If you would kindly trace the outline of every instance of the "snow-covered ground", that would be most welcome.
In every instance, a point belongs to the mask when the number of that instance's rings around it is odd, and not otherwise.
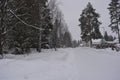
[[[53,50],[43,50],[43,52],[41,53],[33,53],[29,55],[13,56],[15,55],[5,55],[5,59],[0,60],[0,80],[120,80],[120,52],[111,51],[110,49],[102,50],[98,49],[85,48],[81,47],[79,48],[72,48],[60,49],[56,52]]]

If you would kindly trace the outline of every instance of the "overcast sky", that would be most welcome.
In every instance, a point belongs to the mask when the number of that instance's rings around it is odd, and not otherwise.
[[[106,27],[105,28],[106,31],[107,29],[108,33],[111,33],[110,27],[109,29],[108,26],[110,24],[109,13],[108,9],[106,8],[108,8],[108,4],[109,4],[111,0],[59,0],[61,3],[60,7],[64,15],[64,17],[66,21],[66,22],[68,25],[70,31],[73,37],[73,39],[77,39],[77,40],[81,38],[79,38],[80,34],[80,27],[77,25],[79,25],[79,21],[78,20],[80,17],[80,15],[82,11],[86,6],[88,3],[88,2],[92,2],[90,3],[94,6],[92,7],[95,8],[97,13],[99,13],[101,17],[100,18],[101,23],[102,21],[102,25],[100,27],[102,28],[100,28],[103,34],[104,30],[102,27]]]

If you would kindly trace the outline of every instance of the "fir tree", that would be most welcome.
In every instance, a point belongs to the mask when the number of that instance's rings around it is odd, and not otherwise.
[[[111,35],[109,35],[109,41],[114,41],[114,37]]]
[[[9,43],[9,47],[11,48],[15,47],[14,48],[18,47],[17,48],[21,49],[22,52],[25,52],[29,50],[35,43],[33,43],[37,40],[35,40],[36,38],[35,34],[37,34],[37,31],[31,27],[28,27],[28,26],[24,24],[19,20],[12,14],[11,15],[11,22],[10,26],[14,26],[14,27],[11,32],[10,30],[11,35],[10,33],[9,35],[10,38]],[[13,2],[12,0],[9,6],[10,10],[12,10],[16,16],[18,16],[20,19],[29,24],[34,25],[36,24],[34,20],[33,22],[34,18],[33,16],[37,14],[33,14],[34,9],[35,9],[33,5],[36,3],[32,1],[35,1],[33,0],[28,1],[26,0],[14,0]]]
[[[26,52],[27,51],[31,48],[35,48],[40,52],[42,47],[43,49],[44,47],[42,46],[46,46],[44,45],[49,44],[49,35],[52,30],[52,25],[50,16],[50,12],[48,8],[47,7],[47,0],[41,1],[43,0],[28,0],[30,1],[26,0],[10,0],[9,6],[8,8],[10,12],[8,15],[9,15],[9,27],[13,27],[11,31],[10,30],[7,38],[7,41],[9,48],[16,48],[16,47],[22,50],[22,52]],[[45,31],[42,31],[43,29]],[[42,27],[42,30],[41,29]]]
[[[72,47],[72,40],[70,32],[66,31],[68,32],[65,32],[63,39],[64,39],[64,43],[65,47]]]
[[[6,42],[6,35],[8,26],[7,25],[7,6],[8,0],[0,0],[0,54],[2,57],[3,59],[3,48]]]
[[[107,42],[109,39],[109,37],[106,31],[105,30],[104,36],[104,38]]]
[[[111,23],[110,26],[113,32],[116,32],[118,34],[119,44],[120,42],[120,32],[119,34],[120,31],[119,31],[120,17],[120,1],[118,0],[111,0],[110,4],[109,5],[109,9],[108,7],[110,16],[111,19]]]
[[[81,32],[81,36],[82,40],[86,42],[90,41],[90,46],[92,46],[92,39],[97,39],[102,37],[100,32],[99,29],[100,24],[101,24],[98,19],[100,17],[98,13],[96,13],[94,8],[92,7],[91,3],[88,3],[87,7],[83,10],[81,15],[79,16],[81,16],[79,20],[80,22]]]
[[[50,48],[50,33],[51,33],[53,29],[52,18],[50,15],[51,15],[50,12],[50,8],[49,10],[48,5],[44,6],[45,9],[43,15],[44,19],[42,24],[42,28],[45,30],[42,32],[42,48]]]

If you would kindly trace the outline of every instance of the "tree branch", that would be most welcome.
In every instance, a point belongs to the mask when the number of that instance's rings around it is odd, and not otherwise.
[[[44,29],[36,27],[37,26],[31,25],[27,23],[21,19],[11,10],[8,11],[13,14],[17,19],[27,26],[31,27],[38,30],[44,30]]]

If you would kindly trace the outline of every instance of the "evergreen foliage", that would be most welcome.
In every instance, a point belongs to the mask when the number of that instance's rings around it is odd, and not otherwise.
[[[80,16],[80,20],[79,18],[80,24],[81,25],[79,25],[81,29],[81,37],[83,41],[88,42],[90,41],[90,45],[92,45],[92,39],[97,39],[102,37],[102,36],[99,30],[99,27],[101,23],[100,22],[98,19],[100,17],[98,13],[96,13],[94,8],[92,6],[90,2],[89,2],[86,8],[83,10],[81,15]]]
[[[120,0],[111,0],[110,4],[109,5],[109,9],[108,7],[109,11],[111,22],[110,26],[112,31],[117,33],[118,34],[119,44],[120,42],[120,30],[119,32],[120,28],[119,29],[120,21]]]
[[[7,50],[14,49],[13,54],[22,54],[29,53],[31,49],[32,48],[36,49],[40,53],[42,48],[46,49],[52,48],[53,46],[57,48],[57,47],[61,47],[61,44],[63,47],[63,41],[71,40],[71,34],[67,35],[64,33],[67,31],[67,27],[65,22],[63,18],[62,12],[59,9],[59,8],[54,9],[54,7],[50,7],[48,0],[0,0],[0,55],[4,56],[3,55],[4,50]],[[68,43],[64,46],[69,47],[71,46],[68,46],[69,43]],[[54,2],[56,1],[52,0],[50,0]],[[71,45],[71,41],[70,42]],[[57,8],[57,5],[56,6]],[[54,10],[56,11],[53,11]]]

